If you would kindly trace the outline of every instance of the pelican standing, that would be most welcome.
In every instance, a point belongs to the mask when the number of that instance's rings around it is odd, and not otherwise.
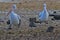
[[[16,5],[14,4],[12,5],[11,6],[10,10],[7,15],[9,15],[10,25],[9,23],[9,28],[7,29],[11,29],[12,24],[13,25],[17,25],[19,27],[21,23],[21,19],[19,15],[18,15],[14,12],[16,9]]]
[[[46,3],[44,3],[43,6],[43,11],[39,13],[39,18],[40,22],[46,22],[48,20],[48,16],[49,16],[48,12],[46,8]]]

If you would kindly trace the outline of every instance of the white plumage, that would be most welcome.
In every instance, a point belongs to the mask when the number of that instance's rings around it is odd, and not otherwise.
[[[20,26],[21,20],[20,16],[15,13],[14,10],[16,9],[16,5],[13,5],[12,8],[12,10],[9,15],[10,25],[9,27],[10,29],[12,25],[15,25]]]
[[[10,23],[12,24],[16,24],[14,25],[19,24],[19,20],[21,20],[20,16],[16,14],[12,11],[10,15],[9,14]]]
[[[48,20],[48,16],[49,16],[48,12],[46,8],[46,4],[44,2],[44,6],[43,4],[44,8],[43,11],[39,13],[39,19],[41,22],[46,21]]]

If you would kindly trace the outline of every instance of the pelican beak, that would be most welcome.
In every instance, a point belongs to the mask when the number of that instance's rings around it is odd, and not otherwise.
[[[7,16],[11,13],[12,9],[11,8],[7,14]]]

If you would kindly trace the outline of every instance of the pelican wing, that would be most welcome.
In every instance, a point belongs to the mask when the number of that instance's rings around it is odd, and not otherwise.
[[[20,21],[21,19],[21,18],[18,14],[17,16]]]
[[[43,16],[44,11],[43,13],[43,11],[39,13],[39,19],[42,15]]]
[[[18,28],[20,26],[21,22],[21,17],[18,15],[17,14],[19,21]]]

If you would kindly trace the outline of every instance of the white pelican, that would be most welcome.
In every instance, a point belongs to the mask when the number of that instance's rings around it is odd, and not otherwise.
[[[16,5],[14,3],[11,7],[9,12],[8,12],[10,23],[9,28],[10,30],[12,25],[17,25],[19,27],[21,23],[21,19],[19,15],[18,15],[14,12],[16,9]]]
[[[46,8],[46,4],[44,2],[43,7],[44,7],[43,11],[39,13],[39,18],[40,22],[46,21],[45,22],[48,20],[48,16],[49,16],[48,12]]]

